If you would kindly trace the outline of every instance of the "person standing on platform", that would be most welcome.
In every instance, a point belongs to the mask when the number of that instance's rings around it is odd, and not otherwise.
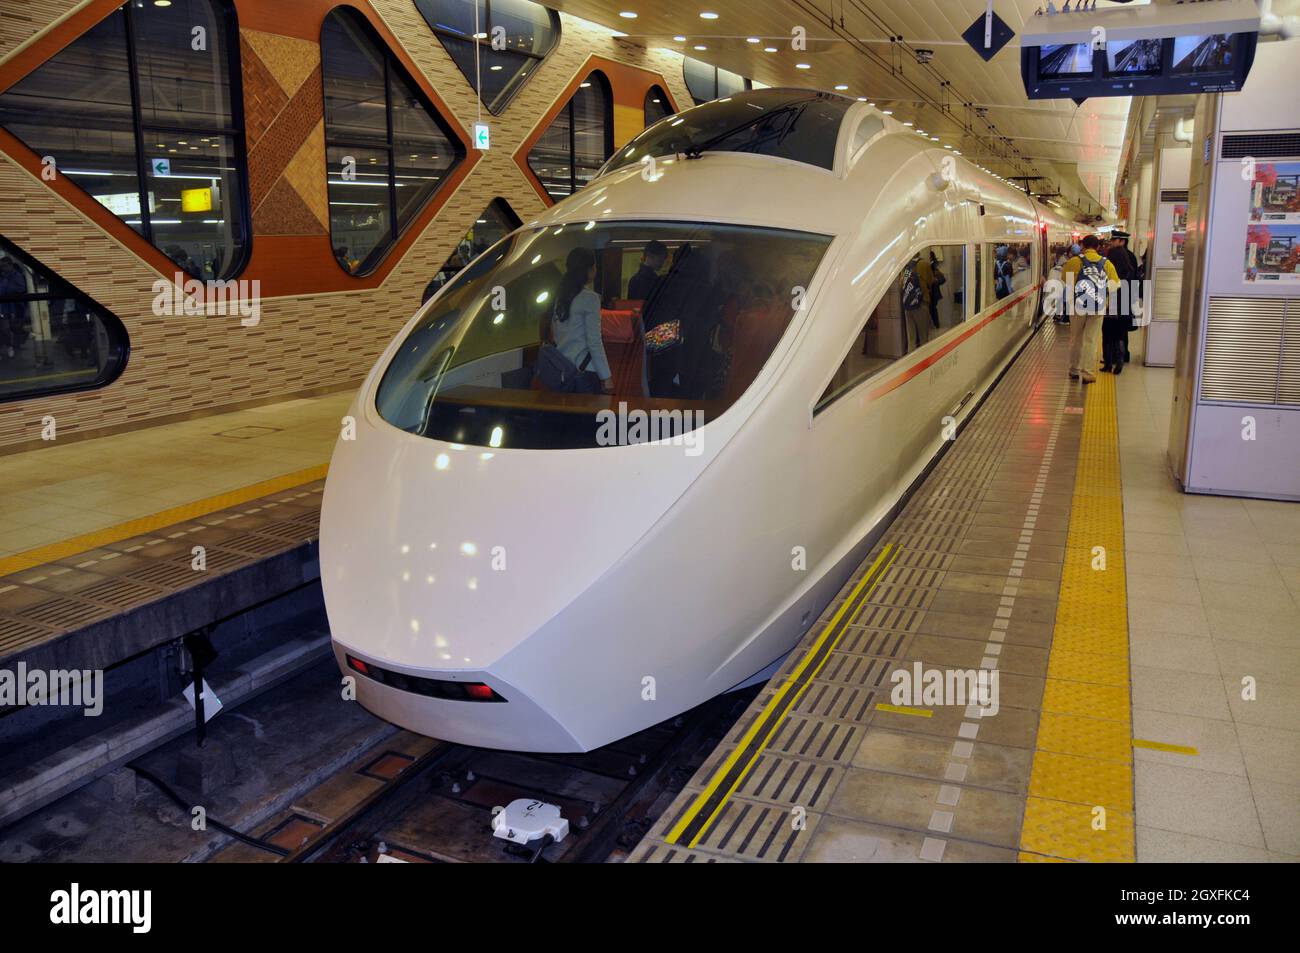
[[[1117,230],[1112,233],[1112,240],[1106,256],[1121,282],[1121,292],[1115,299],[1104,320],[1102,329],[1103,343],[1103,372],[1122,373],[1123,365],[1129,360],[1128,347],[1128,334],[1132,327],[1133,315],[1132,308],[1139,276],[1138,261],[1128,247],[1129,233]]]
[[[1062,279],[1065,283],[1066,305],[1072,310],[1069,378],[1089,383],[1097,380],[1091,370],[1095,365],[1098,340],[1097,333],[1106,313],[1108,294],[1119,287],[1118,277],[1112,264],[1100,254],[1101,243],[1096,235],[1087,235],[1081,242],[1081,253],[1067,262],[1062,271]]]

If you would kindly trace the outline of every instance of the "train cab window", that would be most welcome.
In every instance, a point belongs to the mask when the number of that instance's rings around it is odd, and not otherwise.
[[[443,266],[426,287],[422,297],[422,303],[429,300],[434,294],[475,258],[509,233],[523,224],[504,199],[496,198],[484,210],[470,227]]]
[[[966,246],[961,244],[926,246],[913,255],[875,307],[816,405],[815,411],[819,411],[908,353],[921,347],[966,320]]]
[[[996,242],[986,244],[984,255],[988,272],[984,282],[989,298],[983,303],[987,306],[1003,299],[1011,297],[1029,287],[1033,282],[1032,257],[1032,242]]]
[[[550,197],[557,201],[574,193],[594,177],[613,151],[613,102],[611,88],[605,74],[594,70],[583,81],[528,154],[527,163]]]
[[[40,156],[46,170],[76,185],[171,259],[186,274],[202,280],[223,280],[240,273],[250,248],[241,104],[237,91],[239,41],[233,5],[225,0],[177,0],[166,4],[127,3],[118,8],[0,95],[0,124]]]
[[[360,13],[348,7],[336,7],[324,18],[320,41],[331,243],[337,262],[348,273],[361,276],[372,271],[446,180],[449,172],[464,158],[465,149]]]
[[[128,334],[118,318],[74,289],[71,285],[0,237],[0,402],[105,386],[121,374],[129,352]]]
[[[646,93],[644,100],[644,112],[645,126],[648,127],[661,119],[674,114],[671,102],[666,92],[657,85],[652,85]]]
[[[852,101],[839,96],[809,90],[765,89],[720,99],[682,111],[675,120],[646,129],[613,156],[603,172],[611,172],[626,165],[640,162],[646,154],[657,157],[711,152],[741,152],[780,157],[830,170],[834,168],[835,148],[841,124]]]
[[[590,221],[515,231],[456,276],[405,336],[380,379],[376,399],[378,414],[399,429],[444,441],[488,447],[555,449],[647,442],[671,429],[694,430],[721,415],[750,387],[781,340],[795,313],[792,288],[809,286],[829,244],[828,236],[772,228],[679,222]],[[610,432],[607,415],[613,413],[626,422]]]
[[[471,86],[478,90],[483,105],[493,114],[500,114],[559,41],[561,26],[558,12],[531,0],[415,0],[415,6]]]

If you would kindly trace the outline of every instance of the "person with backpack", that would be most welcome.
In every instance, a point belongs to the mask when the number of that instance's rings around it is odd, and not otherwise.
[[[904,350],[911,350],[910,341],[914,336],[916,341],[915,347],[920,348],[928,339],[928,334],[921,319],[921,309],[926,300],[926,287],[921,271],[921,262],[919,253],[908,262],[900,276],[900,293],[904,319],[903,326]]]
[[[1110,293],[1119,288],[1119,280],[1113,264],[1100,254],[1100,241],[1095,234],[1082,238],[1080,254],[1067,262],[1062,270],[1062,279],[1065,283],[1066,305],[1072,315],[1069,379],[1081,379],[1084,384],[1097,380],[1091,369],[1095,366],[1098,344],[1097,333],[1106,314]]]
[[[1010,296],[1013,290],[1014,267],[1009,259],[1009,249],[1006,244],[996,246],[993,274],[995,299],[1000,299]]]
[[[538,359],[537,375],[548,389],[563,392],[613,393],[612,373],[605,353],[601,332],[600,298],[588,285],[593,281],[596,269],[595,253],[587,248],[575,247],[568,253],[565,272],[562,278],[549,324]]]

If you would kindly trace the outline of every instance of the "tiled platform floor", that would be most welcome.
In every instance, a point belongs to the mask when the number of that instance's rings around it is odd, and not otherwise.
[[[1135,748],[1136,844],[1138,861],[1300,861],[1300,504],[1180,493],[1166,462],[1174,371],[1131,364],[1117,380],[1126,541],[1134,735],[1198,749],[1194,756]],[[1242,679],[1250,676],[1257,684],[1257,699],[1244,701]]]
[[[1005,500],[1021,504],[1016,476],[1043,447],[1042,419],[1033,427],[1012,410],[1026,374],[1039,376],[1046,352],[1060,351],[1059,329],[1046,329],[886,535],[901,554],[866,601],[870,621],[852,624],[764,750],[696,842],[689,822],[717,779],[724,788],[727,759],[805,654],[797,651],[634,854],[633,861],[1014,861],[1035,740],[1052,614],[1059,593],[1061,540],[1070,512],[1079,384],[1070,385],[1055,467],[1049,467],[1036,538],[1029,546],[1013,617],[996,666],[1004,675],[1003,709],[971,734],[957,734],[960,709],[935,707],[928,718],[874,709],[888,692],[890,667],[924,657],[929,665],[978,666],[983,631],[965,618],[991,608],[975,602],[1010,561],[997,547]],[[1180,492],[1165,462],[1173,372],[1133,364],[1113,380],[1122,484],[1131,713],[1133,813],[1130,856],[1139,861],[1300,861],[1300,504],[1188,495]],[[980,489],[981,460],[994,446],[1006,461],[993,484]],[[1063,383],[1053,372],[1043,379],[1048,405]],[[1086,771],[1074,780],[1084,795],[1096,784]],[[1243,678],[1257,686],[1255,700],[1243,700]],[[804,811],[805,836],[790,821],[799,807]],[[1146,742],[1184,750],[1153,750]]]
[[[0,562],[16,554],[76,537],[286,474],[327,463],[351,396],[350,392],[305,398],[113,435],[0,456]]]

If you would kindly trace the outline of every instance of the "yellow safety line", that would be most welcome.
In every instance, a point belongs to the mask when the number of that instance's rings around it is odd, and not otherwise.
[[[34,568],[64,558],[205,515],[324,478],[328,469],[328,464],[321,464],[203,499],[184,504],[108,527],[5,557],[0,557],[0,577],[26,569]]]
[[[885,703],[878,703],[874,706],[877,710],[894,713],[922,717],[932,717],[933,713],[931,710],[902,706],[898,706]]]
[[[667,843],[675,844],[686,828],[705,806],[727,777],[733,767],[747,750],[770,715],[778,708],[831,635],[840,631],[840,623],[849,611],[860,603],[859,596],[869,595],[897,554],[892,545],[886,545],[812,645],[806,650],[800,661],[713,775],[708,784],[670,830],[665,839]],[[751,756],[749,761],[728,788],[687,846],[692,848],[707,830],[715,817],[744,778],[775,732],[774,725]],[[807,685],[825,663],[827,652],[790,704],[789,709],[795,706]]]
[[[1199,754],[1198,749],[1194,747],[1176,745],[1168,743],[1139,739],[1134,739],[1132,743],[1133,747],[1194,756]]]
[[[1020,861],[1060,860],[1133,862],[1134,858],[1132,739],[1122,497],[1114,376],[1101,374],[1096,383],[1088,385],[1059,598],[1020,843]]]

